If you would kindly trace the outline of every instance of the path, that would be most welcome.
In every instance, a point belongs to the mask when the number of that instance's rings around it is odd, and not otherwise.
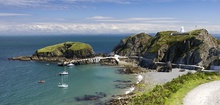
[[[185,96],[183,104],[186,105],[220,105],[220,81],[214,81],[212,82],[211,82],[200,85],[191,91]]]

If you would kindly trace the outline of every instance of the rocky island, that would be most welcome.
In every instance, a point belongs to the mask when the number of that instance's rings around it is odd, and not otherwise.
[[[93,57],[94,56],[94,52],[92,47],[88,44],[79,42],[63,42],[65,43],[54,44],[56,45],[47,46],[43,48],[36,50],[36,52],[31,56],[23,56],[10,58],[10,59],[15,60],[28,60],[45,61],[54,61],[56,62],[62,60],[78,58],[82,59],[83,58]]]

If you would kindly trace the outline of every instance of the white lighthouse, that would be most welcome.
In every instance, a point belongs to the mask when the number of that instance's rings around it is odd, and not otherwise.
[[[180,30],[180,32],[181,34],[185,32],[183,25]]]

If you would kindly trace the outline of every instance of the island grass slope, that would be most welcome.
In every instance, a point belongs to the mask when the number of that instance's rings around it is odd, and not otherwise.
[[[45,47],[37,50],[35,54],[32,56],[43,57],[58,57],[75,58],[81,58],[92,57],[94,54],[93,48],[88,44],[79,42],[63,42],[65,43],[61,43]]]

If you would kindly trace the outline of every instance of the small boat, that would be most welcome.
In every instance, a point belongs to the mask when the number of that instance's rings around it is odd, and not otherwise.
[[[67,71],[63,71],[58,74],[60,75],[68,75],[68,72]]]
[[[61,78],[61,83],[58,84],[58,87],[61,88],[67,88],[68,86],[68,84],[64,83],[63,82],[63,75]]]
[[[62,83],[64,84],[59,84],[58,87],[61,88],[67,88],[68,86],[68,84]]]
[[[68,75],[68,72],[66,70],[66,66],[64,70],[65,71],[60,72],[59,75]]]
[[[70,66],[69,67],[75,66],[73,63],[71,63],[66,66]]]
[[[39,80],[38,83],[45,83],[45,80]]]

